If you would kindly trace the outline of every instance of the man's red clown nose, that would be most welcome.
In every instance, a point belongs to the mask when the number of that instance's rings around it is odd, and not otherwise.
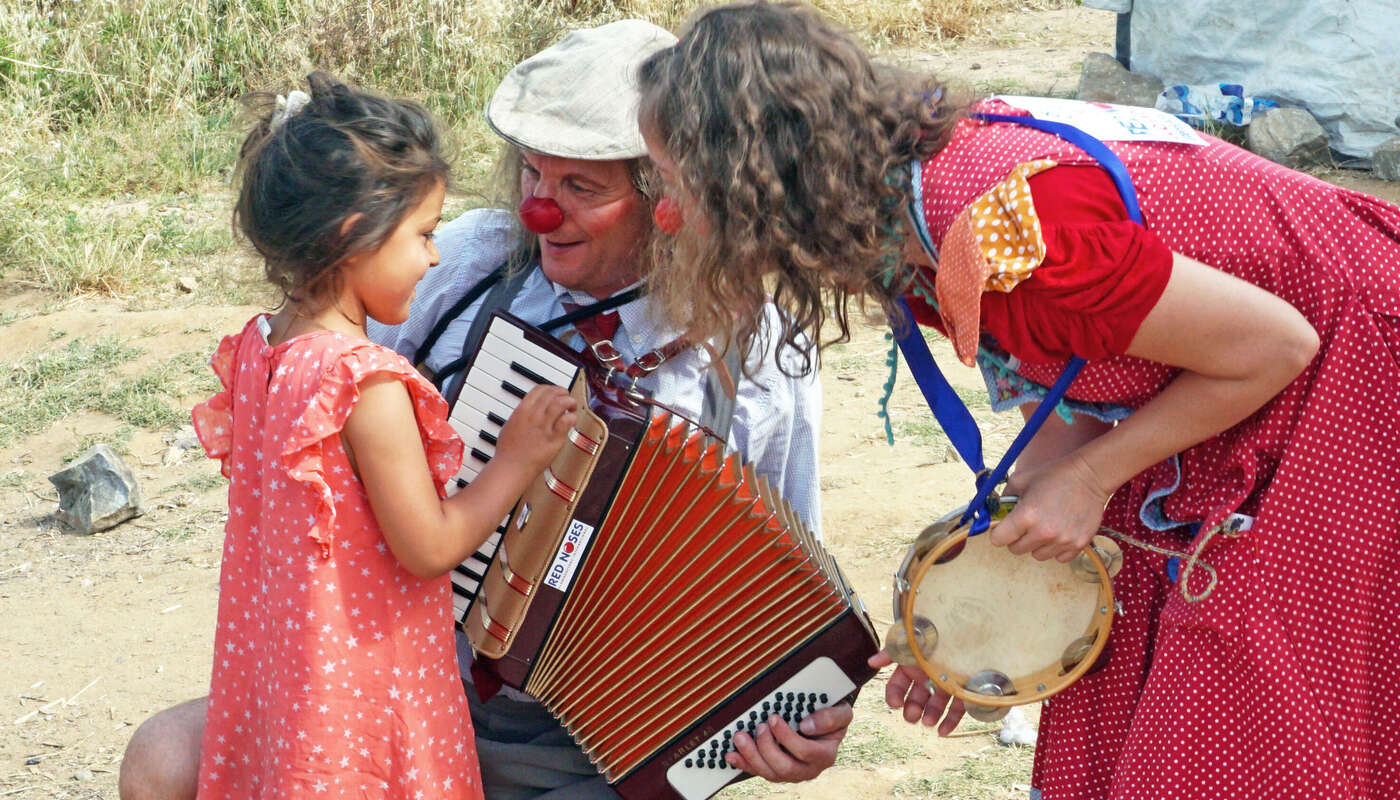
[[[564,212],[553,199],[530,196],[521,203],[518,213],[523,224],[530,231],[537,234],[546,234],[558,229],[564,222]]]

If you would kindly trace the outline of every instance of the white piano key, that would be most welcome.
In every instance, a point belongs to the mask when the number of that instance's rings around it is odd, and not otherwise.
[[[491,411],[508,420],[521,398],[502,388],[501,381],[493,376],[482,376],[486,379],[480,384],[469,384],[474,395],[467,403],[483,412]],[[528,381],[518,378],[509,383],[527,393],[532,386]],[[464,401],[459,397],[459,403]]]
[[[524,330],[497,319],[492,323],[483,339],[481,349],[498,354],[514,353],[519,355],[515,360],[564,387],[571,381],[578,368],[577,364],[526,340]]]
[[[459,398],[459,402],[453,410],[450,421],[459,434],[465,437],[469,435],[474,437],[477,432],[485,431],[498,436],[502,426],[488,417],[488,413],[494,413],[497,418],[508,419],[511,409],[505,409],[505,413],[492,409],[482,409],[477,407],[463,398]]]
[[[554,385],[561,385],[560,378],[533,369],[527,364],[520,363],[523,357],[510,354],[494,354],[483,350],[478,353],[472,366],[471,373],[479,374],[484,373],[499,379],[509,380],[527,390],[539,384],[536,377]],[[519,364],[528,370],[529,374],[516,369],[511,362]],[[468,382],[469,386],[476,382],[469,378]],[[564,376],[563,380],[568,380],[572,376]]]
[[[472,576],[455,569],[450,573],[453,585],[468,597],[474,597],[479,587],[479,580]]]

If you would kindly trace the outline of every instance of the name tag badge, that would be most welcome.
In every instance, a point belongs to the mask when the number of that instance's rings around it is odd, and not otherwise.
[[[1062,99],[1004,95],[993,97],[1015,108],[1027,111],[1037,119],[1072,125],[1102,141],[1155,141],[1204,146],[1206,142],[1188,125],[1170,114],[1151,108]]]
[[[594,527],[575,520],[570,523],[550,568],[546,575],[545,585],[563,592],[567,592],[572,582],[578,563],[594,532]]]

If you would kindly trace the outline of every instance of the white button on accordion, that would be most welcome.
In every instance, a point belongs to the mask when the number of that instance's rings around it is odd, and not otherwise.
[[[543,380],[571,389],[584,411],[564,448],[487,544],[453,573],[455,612],[484,668],[539,700],[554,714],[622,797],[706,799],[740,774],[723,760],[735,732],[750,731],[773,713],[792,722],[849,697],[875,673],[865,663],[879,642],[860,601],[829,554],[771,487],[712,434],[650,402],[638,403],[584,368],[581,357],[550,336],[502,312],[495,312],[470,363],[450,418],[469,449],[455,487],[468,484],[494,452],[495,438],[519,398]]]

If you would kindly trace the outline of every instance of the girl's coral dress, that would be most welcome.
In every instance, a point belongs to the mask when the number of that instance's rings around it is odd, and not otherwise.
[[[421,580],[402,568],[389,550],[339,436],[366,377],[386,373],[400,379],[409,390],[430,468],[439,486],[457,470],[463,445],[446,423],[446,403],[404,358],[385,348],[329,331],[302,335],[272,348],[266,341],[266,318],[259,316],[220,344],[211,363],[225,390],[193,410],[195,428],[210,457],[219,458],[230,485],[213,669],[199,775],[199,798],[482,798],[476,753],[453,644],[449,578]]]

